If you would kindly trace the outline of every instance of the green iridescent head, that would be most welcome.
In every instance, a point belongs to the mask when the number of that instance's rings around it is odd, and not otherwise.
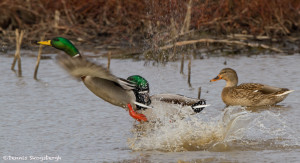
[[[137,88],[141,91],[149,91],[149,85],[148,81],[144,78],[138,75],[135,75],[128,77],[127,80],[135,84],[136,84]]]
[[[133,90],[134,93],[136,97],[136,102],[141,103],[146,105],[150,105],[151,104],[151,100],[149,94],[149,85],[148,81],[144,78],[138,75],[134,75],[129,77],[126,79],[136,85],[136,89]],[[137,109],[146,109],[141,106],[137,105]]]
[[[67,39],[62,37],[56,37],[51,40],[37,42],[38,44],[52,46],[57,49],[62,50],[72,57],[79,56],[80,56],[80,54],[76,47]]]

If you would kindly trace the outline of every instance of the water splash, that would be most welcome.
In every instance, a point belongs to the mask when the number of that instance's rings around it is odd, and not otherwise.
[[[128,140],[129,143],[132,150],[148,150],[171,151],[191,151],[204,150],[217,151],[240,150],[277,148],[281,149],[292,148],[300,148],[299,139],[290,127],[285,123],[280,114],[276,114],[268,110],[258,113],[245,110],[245,108],[237,106],[232,107],[232,106],[226,108],[219,116],[212,118],[203,113],[192,115],[188,112],[181,112],[170,117],[165,116],[164,111],[166,106],[162,106],[163,109],[157,109],[153,111],[158,115],[164,115],[159,118],[159,122],[154,123],[138,124],[132,129],[133,137]],[[187,113],[183,119],[181,115]]]

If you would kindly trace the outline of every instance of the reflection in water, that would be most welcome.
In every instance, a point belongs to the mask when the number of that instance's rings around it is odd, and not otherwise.
[[[129,141],[130,146],[134,151],[145,150],[174,151],[197,151],[201,150],[218,151],[241,150],[248,150],[252,149],[256,150],[265,149],[277,149],[300,148],[299,143],[295,134],[292,129],[287,126],[284,121],[280,118],[280,114],[273,113],[267,110],[263,112],[259,113],[248,111],[244,107],[234,106],[229,106],[217,117],[207,121],[201,114],[193,115],[186,115],[186,119],[176,119],[174,122],[174,115],[171,120],[166,118],[158,123],[144,124],[139,124],[135,125],[132,131],[134,136]],[[156,111],[163,115],[164,108]]]
[[[279,111],[279,110],[283,111],[286,110],[284,111],[291,109],[293,109],[289,106],[280,105],[276,105],[274,106],[266,106],[252,107],[248,107],[244,108],[248,111],[255,112],[259,113],[260,112],[262,112],[268,110]]]

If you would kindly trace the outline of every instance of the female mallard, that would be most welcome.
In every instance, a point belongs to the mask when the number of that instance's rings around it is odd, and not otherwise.
[[[226,85],[223,89],[222,94],[222,98],[223,102],[227,105],[231,105],[252,106],[257,106],[274,105],[282,101],[286,98],[289,93],[293,92],[293,90],[290,90],[286,88],[279,88],[261,84],[255,83],[247,83],[241,84],[237,87],[238,81],[238,77],[236,71],[230,68],[225,68],[220,71],[220,72],[217,77],[209,81],[216,81],[222,79],[226,80]]]
[[[178,103],[178,104],[191,106],[194,112],[199,112],[204,109],[205,105],[205,100],[201,100],[197,99],[189,98],[179,95],[170,95],[166,97],[166,95],[155,95],[151,97],[149,95],[149,85],[146,79],[142,77],[137,75],[131,76],[126,80],[115,76],[111,74],[108,70],[100,65],[95,64],[81,57],[80,53],[74,45],[68,40],[61,37],[57,37],[51,40],[38,42],[38,44],[52,46],[58,49],[66,52],[71,58],[66,56],[64,57],[58,57],[58,61],[60,65],[68,71],[73,77],[80,78],[89,90],[99,97],[108,102],[114,105],[124,108],[129,111],[130,116],[139,121],[148,121],[145,115],[136,112],[150,107],[151,100],[156,100],[161,99],[161,101],[166,102]]]

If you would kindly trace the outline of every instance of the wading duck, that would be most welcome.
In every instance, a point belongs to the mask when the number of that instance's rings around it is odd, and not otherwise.
[[[223,79],[224,80],[226,81],[226,85],[223,89],[221,96],[223,101],[226,105],[230,105],[253,106],[259,106],[274,105],[282,101],[286,98],[289,93],[293,92],[293,90],[290,90],[286,88],[279,88],[262,84],[254,83],[245,83],[238,85],[238,77],[236,71],[230,68],[225,68],[220,71],[220,72],[217,77],[209,81],[211,82]]]
[[[58,61],[61,66],[68,71],[70,75],[76,78],[81,78],[86,87],[97,96],[110,103],[117,106],[124,108],[129,111],[130,116],[139,121],[147,121],[147,117],[145,115],[140,113],[144,110],[152,109],[151,101],[161,101],[161,102],[177,104],[184,106],[190,106],[195,113],[200,112],[207,106],[205,100],[199,99],[189,98],[181,95],[161,94],[149,96],[149,85],[148,81],[139,75],[135,75],[131,76],[126,79],[119,78],[110,73],[107,69],[88,60],[82,57],[76,47],[68,40],[64,38],[60,37],[56,37],[51,40],[36,42],[39,44],[51,46],[57,49],[64,51],[69,56],[58,56]]]

